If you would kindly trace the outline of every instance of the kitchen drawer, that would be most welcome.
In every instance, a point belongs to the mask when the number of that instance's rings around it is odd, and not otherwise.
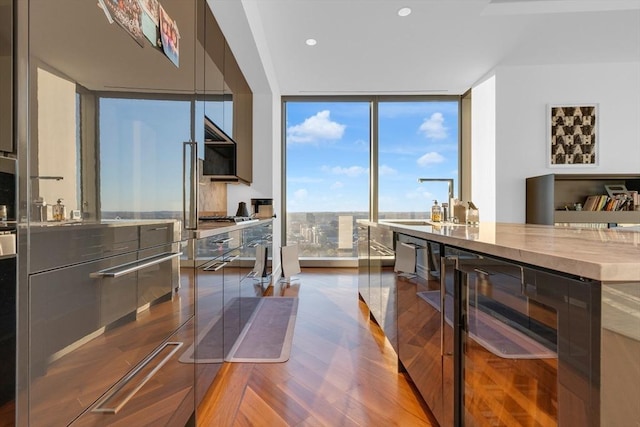
[[[194,385],[196,363],[184,363],[179,360],[185,351],[191,347],[194,341],[194,319],[192,318],[172,335],[153,352],[106,392],[95,404],[72,423],[73,427],[122,426],[184,426],[195,411]]]
[[[178,243],[166,245],[139,251],[138,256],[138,261],[151,261],[149,266],[138,270],[137,301],[138,308],[144,307],[147,304],[153,303],[161,298],[170,299],[172,290],[177,288],[179,283],[179,260],[177,257],[171,258],[171,255],[179,253]],[[157,263],[152,262],[155,260],[162,261]]]
[[[175,238],[175,223],[159,223],[161,224],[145,225],[139,226],[139,232],[140,248],[142,249],[165,244],[172,242],[179,239]]]
[[[135,261],[137,256],[133,253],[55,270],[29,276],[30,297],[31,352],[32,366],[39,366],[46,371],[46,363],[69,351],[103,326],[135,310],[135,296],[136,282],[135,277],[109,278],[94,277],[96,272]],[[115,295],[120,293],[117,305],[111,302]]]
[[[146,357],[193,317],[193,296],[188,294],[188,286],[181,290],[181,298],[160,298],[142,312],[137,312],[137,278],[146,274],[144,267],[129,274],[118,275],[123,271],[142,266],[134,253],[30,276],[31,307],[29,312],[31,317],[29,409],[30,426],[67,425]],[[121,280],[130,281],[135,277],[132,288],[120,289],[112,295],[109,305],[103,294],[104,288],[117,289],[103,284],[119,284]],[[173,275],[163,266],[158,270],[164,279]],[[97,273],[112,274],[116,277],[90,278]],[[119,319],[105,325],[107,320]],[[147,270],[153,270],[153,266],[147,266]]]
[[[272,223],[270,222],[267,224],[259,225],[243,229],[243,245],[250,247],[254,247],[258,244],[271,244],[272,239],[273,227]]]
[[[116,227],[102,226],[86,227],[82,225],[68,226],[60,226],[33,228],[31,234],[31,240],[30,251],[31,255],[30,272],[34,273],[46,270],[89,261],[134,251],[138,249],[138,226],[120,226]]]
[[[234,249],[239,248],[242,244],[242,230],[233,230],[235,231],[225,232],[197,240],[195,250],[195,258],[199,263],[208,261],[213,258],[221,256]]]

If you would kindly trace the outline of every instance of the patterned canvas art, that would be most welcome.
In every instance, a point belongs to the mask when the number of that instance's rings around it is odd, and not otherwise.
[[[550,106],[550,165],[595,165],[597,160],[596,143],[597,145],[596,105],[581,105],[577,106]]]

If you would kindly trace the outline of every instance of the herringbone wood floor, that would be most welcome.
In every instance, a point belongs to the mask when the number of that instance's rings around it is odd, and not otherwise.
[[[423,402],[406,377],[397,371],[397,356],[377,325],[370,321],[366,306],[358,300],[357,269],[304,269],[286,293],[300,296],[290,361],[277,364],[224,364],[198,411],[198,426],[425,426],[437,425]]]

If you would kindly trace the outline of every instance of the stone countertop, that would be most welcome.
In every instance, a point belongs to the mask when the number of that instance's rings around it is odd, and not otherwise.
[[[432,225],[425,222],[412,224],[381,220],[377,223],[360,219],[360,224],[385,227],[397,232],[499,257],[574,275],[606,282],[640,282],[640,232],[631,230],[576,228],[523,224],[499,223],[481,223],[477,226],[453,224]]]

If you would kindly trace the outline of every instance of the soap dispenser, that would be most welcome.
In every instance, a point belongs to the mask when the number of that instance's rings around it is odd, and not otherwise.
[[[441,208],[438,204],[437,200],[434,200],[434,205],[432,206],[431,213],[431,221],[434,222],[441,222],[442,220],[442,212]]]
[[[62,203],[62,199],[61,198],[57,200],[57,204],[53,206],[53,217],[54,221],[61,221],[65,220],[66,216],[65,207]]]

